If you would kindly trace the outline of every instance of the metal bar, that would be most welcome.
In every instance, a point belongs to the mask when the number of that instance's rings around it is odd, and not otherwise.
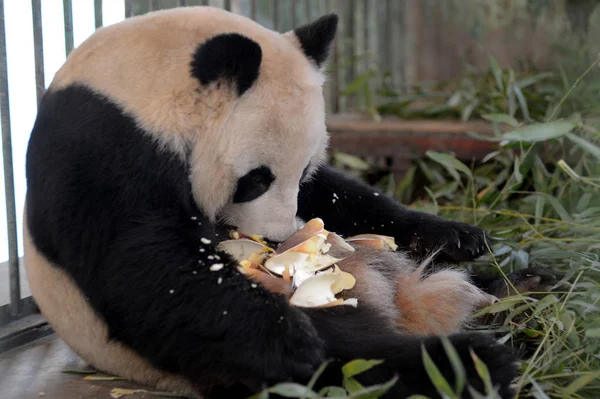
[[[348,60],[349,64],[345,66],[344,76],[342,77],[344,88],[352,82],[355,77],[356,63],[354,47],[355,37],[355,29],[354,16],[356,7],[355,0],[345,0],[342,10],[343,24],[342,22],[343,32],[343,59]],[[351,96],[345,97],[345,101],[344,105],[346,110],[354,106],[356,98],[356,94]]]
[[[10,109],[8,85],[6,40],[4,6],[4,1],[0,0],[0,57],[2,60],[0,63],[0,113],[2,133],[2,142],[5,188],[5,193],[9,262],[10,296],[10,309],[13,316],[18,316],[20,309],[20,284],[17,237],[16,210],[11,136]]]
[[[66,55],[68,56],[74,47],[73,27],[72,4],[72,0],[63,0],[64,23],[65,39],[65,47]]]
[[[230,11],[236,14],[242,15],[243,13],[243,8],[241,4],[241,0],[230,0],[231,4],[231,8]]]
[[[15,325],[20,323],[26,317],[40,313],[39,309],[32,296],[29,296],[20,300],[19,314],[16,317],[11,315],[10,304],[0,306],[0,341],[8,334],[14,331]]]
[[[275,31],[279,31],[279,4],[278,0],[273,0],[272,2],[273,22],[273,30]]]
[[[132,17],[134,8],[133,5],[133,0],[125,0],[125,17],[128,18]]]
[[[292,0],[291,3],[291,15],[292,25],[292,29],[296,28],[297,19],[296,12],[297,1],[296,0]]]
[[[257,0],[250,0],[250,16],[252,20],[256,21],[257,11]]]
[[[178,7],[184,7],[188,6],[188,1],[186,0],[178,0]]]
[[[339,46],[340,37],[342,37],[342,25],[336,35],[333,42],[330,57],[330,61],[328,83],[326,95],[328,106],[328,111],[331,113],[338,113],[340,109],[339,80],[340,75],[339,72]],[[332,12],[336,12],[339,16],[339,9],[336,0],[331,0],[327,1],[320,1],[318,4],[318,13],[322,15]]]
[[[311,20],[312,16],[311,15],[311,7],[310,0],[304,0],[305,12],[306,22],[312,21]]]
[[[154,10],[154,1],[152,0],[148,0],[148,11],[150,12]]]
[[[224,0],[224,9],[228,11],[231,11],[231,0]]]
[[[33,29],[34,51],[35,76],[36,86],[36,91],[37,103],[39,104],[43,95],[45,92],[45,79],[44,66],[43,43],[41,8],[41,0],[32,0],[32,11]]]
[[[103,0],[94,0],[94,6],[95,24],[95,28],[97,29],[102,27],[103,25]]]

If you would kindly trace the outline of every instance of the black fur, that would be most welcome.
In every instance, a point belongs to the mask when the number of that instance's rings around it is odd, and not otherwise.
[[[269,167],[263,165],[252,170],[240,178],[238,179],[236,189],[233,196],[233,202],[238,203],[249,202],[263,195],[269,188],[271,184],[275,179],[275,177]]]
[[[399,380],[383,398],[404,398],[416,394],[425,395],[431,398],[440,397],[431,383],[423,364],[421,346],[423,345],[446,379],[453,385],[455,376],[440,339],[436,337],[423,338],[401,335],[395,330],[382,324],[376,309],[370,309],[363,305],[356,308],[345,306],[307,310],[321,337],[325,340],[327,353],[335,360],[328,368],[317,388],[333,384],[339,385],[343,382],[339,367],[348,359],[385,359],[384,363],[356,378],[364,385],[372,385],[388,381],[395,375],[399,376]],[[489,336],[475,333],[461,333],[448,337],[455,348],[466,370],[467,383],[481,393],[484,393],[484,386],[475,369],[470,353],[471,349],[484,361],[489,368],[493,384],[497,387],[502,398],[511,398],[515,394],[509,385],[516,376],[515,363],[515,353]],[[463,392],[462,398],[471,398],[467,392]]]
[[[304,379],[325,359],[321,343],[306,314],[259,286],[253,287],[247,278],[236,271],[235,263],[226,254],[215,251],[215,243],[227,234],[208,221],[192,200],[186,165],[163,151],[114,105],[83,87],[72,87],[56,92],[48,92],[41,103],[31,137],[26,160],[28,225],[34,242],[44,255],[68,272],[87,297],[91,306],[107,323],[111,338],[125,344],[149,360],[158,368],[186,376],[196,382],[234,379],[250,379],[272,382],[289,378]],[[211,271],[209,267],[218,263],[225,264],[221,270]],[[210,244],[203,243],[201,237],[210,240]]]
[[[314,61],[319,68],[328,57],[331,44],[335,38],[338,22],[338,17],[334,14],[330,14],[322,17],[311,23],[295,29],[294,32],[298,39],[306,56]]]
[[[193,60],[191,64],[191,74],[204,85],[224,80],[235,84],[238,95],[244,94],[254,83],[258,77],[262,58],[262,51],[258,43],[246,37],[236,33],[216,35],[200,45],[193,56]]]
[[[438,249],[442,249],[437,259],[441,261],[462,261],[474,259],[487,251],[486,241],[491,245],[491,240],[482,229],[468,224],[444,219],[427,213],[414,211],[402,206],[398,202],[369,186],[326,165],[319,170],[313,179],[303,184],[299,194],[298,216],[305,220],[318,216],[323,219],[328,229],[347,236],[365,233],[373,233],[393,236],[400,248],[420,257],[425,256]]]
[[[238,272],[231,258],[215,250],[215,244],[227,234],[222,227],[212,225],[193,201],[185,163],[163,151],[112,103],[83,87],[72,87],[57,91],[49,91],[42,100],[30,141],[26,159],[28,225],[34,242],[44,255],[64,269],[81,289],[92,307],[107,324],[111,339],[121,342],[147,359],[157,368],[185,376],[200,386],[213,386],[206,391],[209,397],[235,398],[246,395],[246,388],[239,384],[227,388],[230,382],[245,382],[249,391],[259,389],[261,385],[292,379],[304,383],[327,357],[336,360],[319,384],[341,383],[335,366],[356,358],[383,358],[386,362],[359,378],[365,384],[384,382],[396,373],[402,378],[388,396],[395,398],[414,393],[435,395],[422,364],[419,344],[424,343],[449,380],[453,378],[437,339],[402,336],[382,322],[375,310],[364,306],[327,309],[300,309],[289,306],[284,299],[255,285]],[[420,215],[401,210],[389,199],[362,200],[370,191],[327,168],[302,189],[301,213],[306,217],[313,215],[324,216],[331,231],[359,232],[383,220],[399,222],[390,232],[416,230],[425,220],[411,224],[405,222]],[[461,334],[451,337],[463,361],[468,361],[470,346],[487,363],[495,382],[501,386],[504,397],[510,397],[508,382],[516,375],[511,352],[484,335]],[[336,187],[340,203],[346,201],[347,211],[325,206],[331,183]],[[472,369],[467,367],[470,383],[477,387],[481,384]],[[351,217],[368,220],[363,226],[354,226]],[[432,219],[442,228],[456,225]],[[221,270],[211,271],[210,266],[223,263]]]

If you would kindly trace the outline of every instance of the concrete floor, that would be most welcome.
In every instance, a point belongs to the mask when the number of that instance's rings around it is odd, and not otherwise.
[[[50,335],[0,355],[0,399],[77,399],[81,398],[100,399],[110,399],[118,396],[111,396],[111,391],[115,388],[130,389],[145,389],[149,391],[153,389],[120,380],[112,381],[93,381],[85,380],[85,375],[76,375],[63,373],[67,370],[83,371],[90,370],[89,366],[69,349],[64,342],[54,335]],[[135,393],[121,396],[124,399],[154,399],[167,397],[162,395],[143,393]]]
[[[10,301],[10,290],[8,262],[0,262],[0,306],[8,304]],[[31,295],[26,272],[21,258],[20,261],[20,278],[21,294],[21,298],[25,298]]]

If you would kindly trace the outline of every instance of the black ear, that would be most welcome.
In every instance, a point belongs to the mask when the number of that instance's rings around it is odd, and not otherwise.
[[[258,77],[262,56],[262,51],[258,43],[240,34],[232,33],[214,36],[199,46],[193,56],[191,74],[204,85],[223,80],[228,81],[236,85],[237,91],[240,96],[251,87]]]
[[[306,56],[312,59],[320,67],[328,57],[331,44],[336,34],[338,22],[338,17],[335,13],[324,16],[309,24],[300,27],[294,30],[294,32],[299,41]]]

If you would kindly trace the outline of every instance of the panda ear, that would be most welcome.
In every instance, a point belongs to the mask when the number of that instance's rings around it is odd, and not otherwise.
[[[338,22],[338,16],[335,14],[330,14],[321,17],[309,24],[296,28],[293,32],[287,34],[293,33],[297,39],[305,55],[316,63],[317,67],[320,68],[328,57],[331,45],[336,34]]]
[[[204,85],[220,81],[226,81],[235,85],[238,95],[244,94],[254,83],[258,77],[262,58],[262,50],[258,43],[244,36],[234,33],[216,35],[199,46],[195,52],[191,64],[191,74]]]

